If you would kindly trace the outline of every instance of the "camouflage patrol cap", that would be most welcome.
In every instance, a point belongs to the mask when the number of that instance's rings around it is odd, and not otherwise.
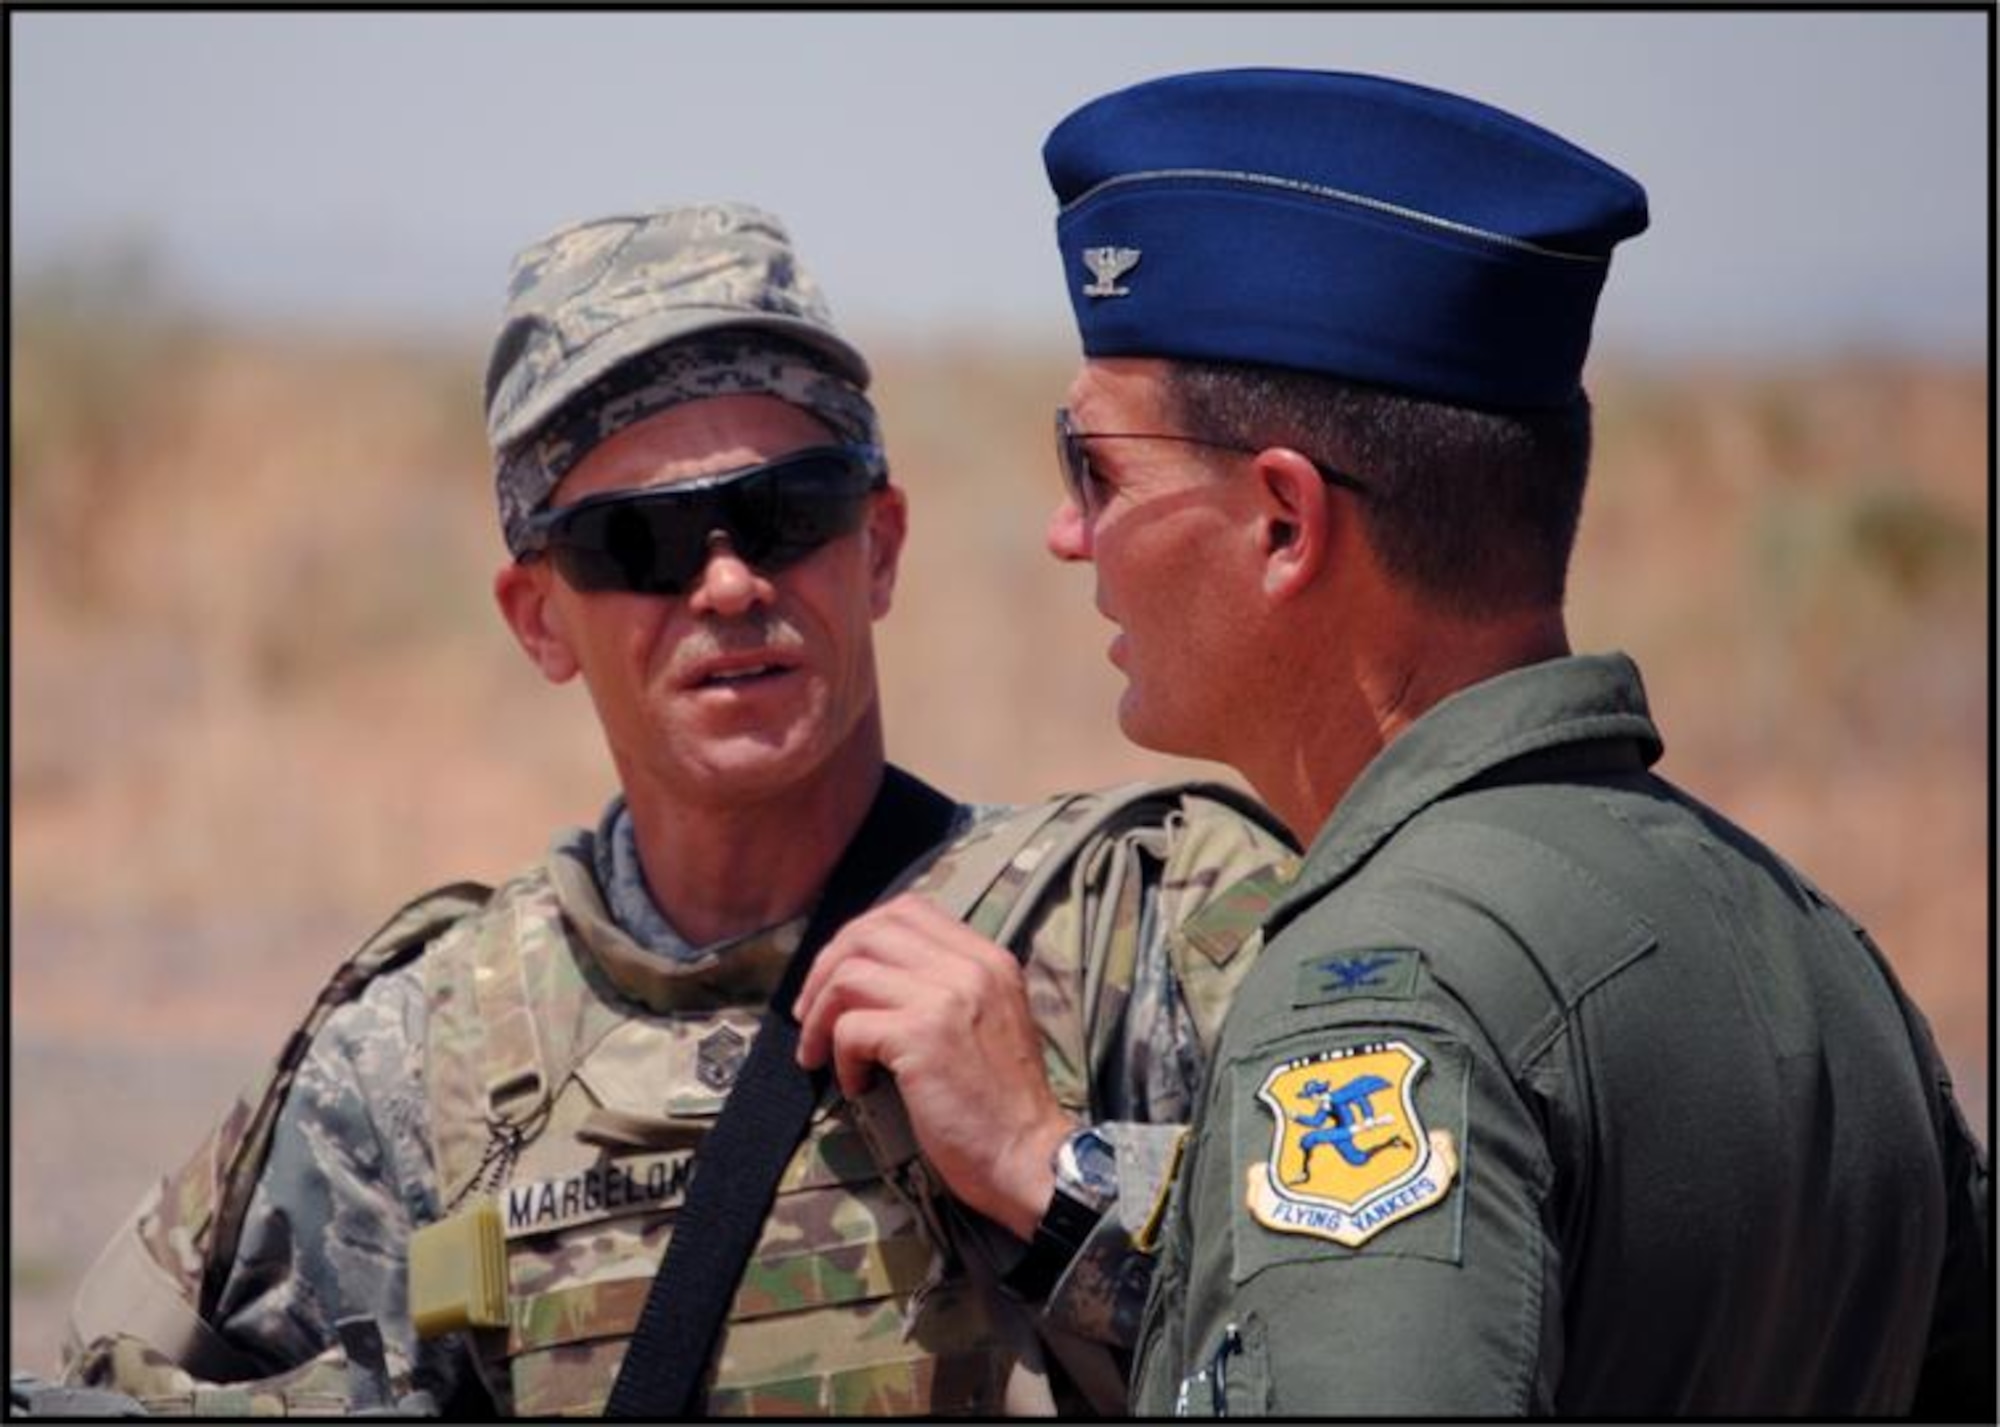
[[[507,304],[485,378],[489,443],[497,452],[518,443],[568,400],[623,362],[650,349],[722,326],[756,328],[799,341],[825,355],[845,378],[865,389],[871,377],[863,356],[838,333],[818,286],[797,257],[781,219],[747,204],[719,201],[591,220],[566,227],[521,252],[513,263]]]
[[[563,473],[617,426],[636,417],[628,393],[616,423],[564,422],[558,460],[530,454],[530,442],[556,430],[555,419],[601,383],[606,391],[653,360],[664,347],[711,348],[701,366],[735,366],[735,379],[683,382],[685,395],[662,394],[652,405],[727,391],[768,391],[827,416],[821,406],[835,407],[834,429],[874,424],[864,393],[871,376],[864,358],[837,330],[819,287],[798,257],[782,220],[749,204],[712,201],[602,218],[566,226],[522,251],[514,260],[502,323],[489,360],[485,383],[488,438],[496,459],[502,520],[513,548],[520,518],[544,501]],[[715,336],[726,331],[736,357],[713,348]],[[757,371],[786,370],[785,381],[748,374]]]

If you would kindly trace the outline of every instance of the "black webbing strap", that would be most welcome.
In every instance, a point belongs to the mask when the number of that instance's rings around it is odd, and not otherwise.
[[[752,1048],[714,1125],[705,1136],[667,1248],[605,1408],[606,1417],[682,1418],[703,1413],[702,1380],[720,1328],[775,1197],[778,1180],[800,1141],[827,1080],[826,1069],[809,1074],[797,1065],[798,1026],[791,1013],[794,999],[817,952],[845,922],[870,906],[904,869],[947,836],[956,808],[950,800],[907,773],[890,766],[864,821],[837,863],[801,941],[773,997]]]

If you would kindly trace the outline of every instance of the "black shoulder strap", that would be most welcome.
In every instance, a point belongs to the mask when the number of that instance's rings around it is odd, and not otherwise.
[[[902,770],[889,766],[869,813],[839,860],[769,1008],[747,1059],[721,1112],[700,1148],[688,1192],[605,1409],[606,1417],[685,1418],[702,1410],[700,1385],[720,1328],[775,1196],[777,1183],[798,1144],[826,1082],[825,1070],[810,1075],[795,1063],[799,1029],[791,1013],[793,1001],[817,952],[844,923],[874,902],[898,875],[948,834],[956,805]]]

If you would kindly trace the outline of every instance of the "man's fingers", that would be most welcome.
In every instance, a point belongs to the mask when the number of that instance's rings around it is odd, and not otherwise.
[[[1016,957],[921,895],[906,893],[884,908],[893,911],[893,923],[903,935],[920,940],[936,950],[945,951],[997,971],[1019,966]]]
[[[923,929],[934,924],[920,917],[924,909],[942,918],[936,908],[913,894],[904,894],[847,922],[822,949],[802,984],[795,1002],[801,1020],[842,965],[856,956],[907,962],[923,956],[931,941]],[[958,925],[954,920],[943,918],[948,926]]]
[[[895,1030],[897,1015],[894,1010],[856,1009],[842,1014],[833,1029],[832,1050],[836,1079],[843,1094],[851,1098],[860,1095],[869,1087],[876,1065],[883,1064],[889,1041]]]
[[[801,1004],[795,1008],[800,1024],[798,1062],[810,1070],[824,1063],[829,1053],[834,1027],[842,1015],[859,1006],[879,1003],[884,984],[880,971],[865,964],[856,964],[847,968],[845,973],[823,984],[810,1006]]]
[[[892,1011],[894,1021],[912,1029],[922,1017],[940,1015],[954,998],[963,1000],[966,992],[953,986],[947,978],[913,976],[900,967],[864,956],[852,957],[823,985],[815,1002],[800,1019],[799,1063],[810,1069],[824,1063],[838,1027],[857,1010]]]
[[[895,969],[899,974],[935,984],[956,986],[973,995],[989,995],[1020,974],[1013,956],[915,894],[906,894],[849,922],[825,947],[809,971],[794,1005],[801,1024],[814,1014],[828,987],[844,978],[853,965],[868,963]]]

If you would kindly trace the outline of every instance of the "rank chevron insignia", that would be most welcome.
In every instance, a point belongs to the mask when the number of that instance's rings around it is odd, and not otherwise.
[[[1095,297],[1118,297],[1130,295],[1130,288],[1117,286],[1117,279],[1137,265],[1141,257],[1140,249],[1121,247],[1096,247],[1083,250],[1081,257],[1096,279],[1082,289],[1084,295]]]

